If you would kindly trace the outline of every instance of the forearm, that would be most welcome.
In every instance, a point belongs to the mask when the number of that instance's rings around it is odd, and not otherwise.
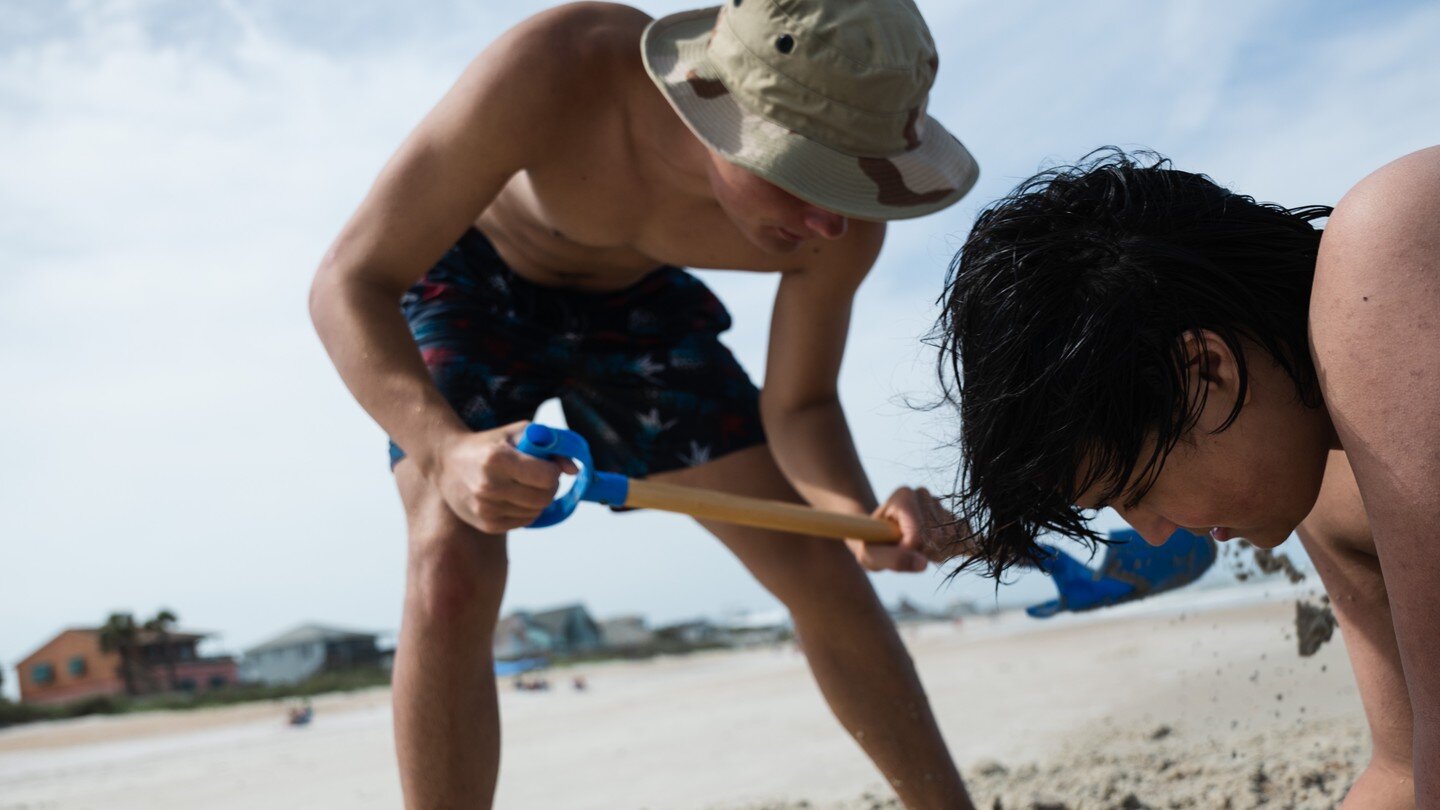
[[[1415,781],[1415,797],[1416,807],[1427,808],[1440,807],[1440,774],[1436,774],[1440,762],[1440,735],[1435,730],[1434,713],[1417,712],[1416,738],[1411,765],[1411,773]]]
[[[812,505],[826,510],[869,515],[878,504],[862,465],[839,401],[829,400],[797,408],[778,406],[766,407],[762,395],[762,415],[769,445],[780,469],[805,500]]]
[[[433,465],[437,449],[449,438],[470,432],[433,384],[398,305],[398,296],[391,291],[341,276],[337,271],[321,269],[311,289],[310,310],[315,327],[340,376],[359,403],[427,474]]]

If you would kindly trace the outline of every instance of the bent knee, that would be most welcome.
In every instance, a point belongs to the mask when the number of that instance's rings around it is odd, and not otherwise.
[[[486,535],[469,528],[447,527],[443,530],[412,534],[408,560],[406,616],[427,624],[492,627],[503,595],[508,566],[505,537]]]

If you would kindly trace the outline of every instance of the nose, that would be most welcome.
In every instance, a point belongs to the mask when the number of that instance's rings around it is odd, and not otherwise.
[[[846,233],[848,222],[847,218],[839,214],[810,206],[805,212],[802,219],[808,230],[826,239],[838,239]]]
[[[1162,546],[1175,531],[1179,528],[1177,524],[1162,517],[1139,509],[1131,510],[1117,510],[1126,521],[1150,545],[1156,547]]]

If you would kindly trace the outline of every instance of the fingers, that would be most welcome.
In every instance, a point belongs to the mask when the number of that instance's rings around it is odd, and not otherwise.
[[[908,549],[903,549],[892,543],[868,543],[857,540],[848,540],[847,543],[860,565],[870,571],[921,572],[928,566],[928,560],[923,554],[919,554]]]
[[[915,492],[923,510],[924,542],[923,551],[932,562],[940,564],[956,557],[973,555],[976,549],[969,525],[958,518],[943,505],[938,498],[922,487]]]
[[[511,448],[493,456],[485,471],[487,476],[498,481],[543,493],[546,498],[553,496],[559,485],[562,468],[559,464],[527,455]]]
[[[521,505],[510,502],[485,499],[481,501],[480,513],[484,515],[493,522],[512,524],[511,529],[530,524],[548,503],[539,506]]]
[[[902,487],[896,490],[884,504],[875,511],[874,516],[895,523],[902,537],[898,543],[890,544],[851,542],[851,549],[862,566],[873,571],[889,570],[917,572],[925,570],[930,562],[941,563],[964,552],[965,546],[953,541],[969,535],[968,527],[961,524],[927,489]]]
[[[874,512],[873,516],[894,523],[899,530],[902,539],[897,543],[868,543],[856,540],[847,541],[858,562],[867,570],[880,571],[921,572],[928,566],[928,559],[922,552],[921,524],[918,518],[918,507],[913,490],[904,489],[894,492],[888,501]]]
[[[499,533],[530,524],[553,500],[559,486],[562,472],[577,472],[577,466],[569,459],[546,460],[520,452],[513,445],[529,423],[521,421],[478,435],[469,446],[458,451],[456,462],[448,467],[441,489],[457,514],[471,524],[489,533]]]
[[[551,459],[544,459],[515,450],[514,446],[528,425],[529,421],[521,421],[504,426],[500,430],[507,440],[506,444],[513,451],[502,455],[504,459],[515,464],[504,471],[524,485],[549,490],[553,493],[558,486],[560,473],[578,474],[580,468],[571,458],[561,456]]]
[[[469,515],[461,513],[461,517],[484,531],[497,534],[530,525],[551,502],[550,495],[530,488],[513,485],[492,487],[480,493],[472,495],[468,504]]]
[[[515,509],[537,512],[553,501],[557,490],[556,484],[546,488],[530,486],[513,480],[491,480],[477,495],[481,501],[498,506],[504,506]]]

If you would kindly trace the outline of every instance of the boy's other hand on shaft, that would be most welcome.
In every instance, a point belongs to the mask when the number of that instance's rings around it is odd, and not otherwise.
[[[895,524],[902,535],[899,543],[870,543],[853,539],[845,541],[862,566],[871,571],[922,572],[932,562],[941,563],[954,553],[948,540],[955,535],[956,519],[933,495],[923,488],[901,487],[892,493],[885,503],[872,512],[872,516]]]

